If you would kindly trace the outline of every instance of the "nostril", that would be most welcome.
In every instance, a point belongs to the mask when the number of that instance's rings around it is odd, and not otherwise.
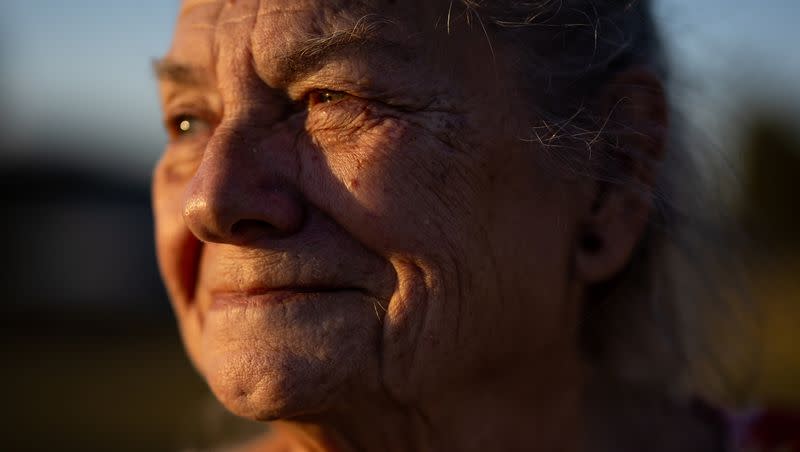
[[[250,219],[242,219],[233,224],[230,231],[231,235],[243,241],[247,241],[254,240],[263,236],[275,237],[284,235],[285,233],[273,225],[265,221]]]
[[[202,164],[210,166],[204,170],[202,166],[187,189],[184,200],[183,213],[185,224],[198,239],[205,242],[248,246],[261,239],[282,239],[299,231],[304,226],[306,211],[305,200],[288,187],[277,187],[273,184],[266,185],[256,178],[247,178],[234,173],[234,169],[242,171],[232,167],[226,172],[222,172],[208,161]],[[226,160],[225,165],[234,165]]]

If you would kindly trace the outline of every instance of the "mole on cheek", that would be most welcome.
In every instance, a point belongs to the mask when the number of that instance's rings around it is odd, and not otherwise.
[[[359,187],[359,183],[358,179],[355,179],[355,178],[351,180],[349,185],[351,189],[355,189]]]

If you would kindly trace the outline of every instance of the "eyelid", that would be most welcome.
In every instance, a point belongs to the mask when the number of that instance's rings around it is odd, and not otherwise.
[[[304,104],[307,102],[308,96],[312,91],[323,89],[344,93],[354,98],[400,110],[412,112],[424,110],[433,104],[437,96],[431,93],[421,92],[414,86],[398,87],[387,83],[377,76],[366,74],[361,78],[352,75],[348,76],[343,75],[337,71],[332,71],[325,73],[321,72],[312,76],[307,79],[287,87],[287,92],[290,98]]]
[[[305,106],[308,111],[318,105],[334,105],[350,98],[356,98],[358,97],[344,91],[325,88],[310,89],[302,98],[302,102],[306,105]]]

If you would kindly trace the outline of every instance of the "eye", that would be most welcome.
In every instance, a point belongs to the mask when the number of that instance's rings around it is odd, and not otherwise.
[[[165,126],[166,130],[171,140],[178,140],[205,133],[209,130],[209,123],[198,116],[190,114],[180,114],[166,119]]]
[[[322,89],[320,90],[315,90],[310,92],[307,97],[307,108],[312,108],[319,104],[329,104],[338,102],[344,99],[348,95],[342,92]]]

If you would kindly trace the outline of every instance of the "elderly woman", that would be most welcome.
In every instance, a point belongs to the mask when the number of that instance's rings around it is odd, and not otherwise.
[[[521,1],[425,0],[184,0],[172,48],[156,65],[170,141],[155,171],[153,191],[159,261],[189,356],[218,399],[236,415],[272,423],[271,436],[251,445],[253,450],[342,451],[720,451],[724,438],[715,417],[699,407],[681,383],[686,370],[671,316],[670,271],[662,258],[675,217],[662,199],[671,199],[663,159],[680,159],[680,148],[667,151],[668,119],[659,49],[647,2],[608,0]],[[652,309],[665,313],[659,331],[653,326]]]

